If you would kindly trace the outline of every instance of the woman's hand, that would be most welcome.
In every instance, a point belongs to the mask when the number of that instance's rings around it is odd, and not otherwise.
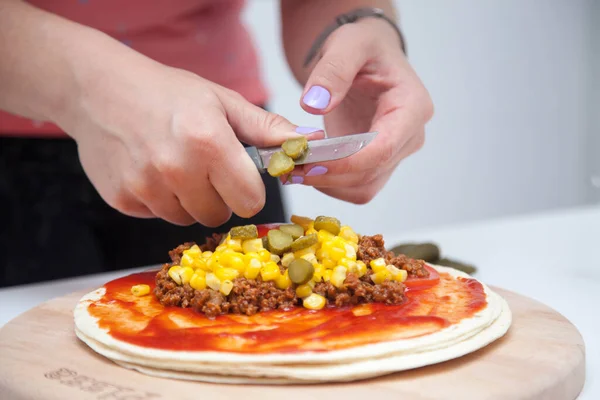
[[[159,217],[175,224],[186,225],[197,221],[208,226],[217,226],[227,221],[233,212],[242,217],[251,217],[263,208],[265,201],[265,189],[259,173],[240,142],[261,147],[279,145],[289,137],[297,136],[294,125],[278,115],[269,113],[245,100],[238,94],[190,73],[161,65],[137,55],[130,57],[128,52],[108,67],[97,68],[94,75],[85,79],[84,87],[69,105],[64,115],[58,121],[59,125],[77,141],[81,162],[86,173],[104,200],[111,206],[128,215],[145,218]]]
[[[304,184],[313,186],[322,192],[337,198],[359,204],[367,203],[379,192],[401,160],[420,149],[424,141],[424,126],[432,118],[433,108],[429,94],[409,64],[401,48],[397,34],[387,22],[374,18],[365,18],[357,22],[344,25],[332,33],[321,50],[321,57],[317,60],[305,86],[300,105],[311,114],[324,114],[325,128],[329,137],[372,131],[380,132],[375,140],[358,153],[348,158],[316,165],[306,165],[293,173],[304,177]]]

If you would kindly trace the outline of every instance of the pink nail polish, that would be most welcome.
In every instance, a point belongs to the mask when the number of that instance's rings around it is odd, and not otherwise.
[[[312,168],[306,173],[306,176],[315,176],[324,175],[329,170],[325,167],[323,166],[316,166]]]

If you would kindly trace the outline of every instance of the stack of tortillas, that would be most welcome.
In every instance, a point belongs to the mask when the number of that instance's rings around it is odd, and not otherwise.
[[[88,308],[92,305],[97,306],[105,294],[106,288],[101,288],[84,296],[74,310],[76,335],[93,350],[120,365],[147,374],[161,377],[222,383],[238,383],[287,384],[357,380],[433,364],[456,358],[475,351],[487,345],[505,334],[511,323],[511,313],[504,299],[483,284],[487,305],[471,316],[432,332],[408,334],[419,326],[407,325],[402,333],[402,339],[397,339],[397,332],[389,332],[390,340],[384,340],[380,334],[370,343],[337,347],[331,350],[280,352],[250,354],[235,349],[242,344],[232,342],[232,351],[220,351],[173,350],[143,346],[120,339],[103,326]],[[102,303],[104,316],[112,313],[114,320],[142,335],[150,320],[127,312],[119,307],[118,302]],[[151,311],[146,314],[154,318],[163,310],[152,295],[136,300],[123,293],[123,299],[127,301],[142,301]],[[453,313],[454,302],[460,302],[461,293],[438,293],[444,299],[443,312]],[[468,275],[450,268],[435,267],[446,280],[471,279]],[[284,318],[271,323],[262,319],[260,330],[274,329],[286,323]],[[174,329],[195,329],[193,323],[172,319]],[[228,339],[242,341],[248,339],[247,335]]]

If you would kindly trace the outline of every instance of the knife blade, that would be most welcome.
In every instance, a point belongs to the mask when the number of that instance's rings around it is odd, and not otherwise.
[[[352,155],[356,153],[366,146],[377,136],[378,132],[368,132],[366,133],[353,134],[339,137],[309,141],[307,153],[301,158],[295,161],[295,165],[300,165],[341,159]],[[268,167],[272,154],[281,150],[281,146],[266,148],[247,147],[246,150],[260,172],[264,172]]]

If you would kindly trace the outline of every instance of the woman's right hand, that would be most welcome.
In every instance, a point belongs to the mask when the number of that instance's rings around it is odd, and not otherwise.
[[[135,54],[128,49],[117,61],[101,67],[92,67],[96,72],[84,78],[77,77],[79,89],[56,122],[77,141],[80,159],[86,173],[104,200],[115,209],[131,216],[146,218],[158,217],[179,225],[187,225],[196,222],[213,227],[226,222],[233,212],[242,217],[251,217],[261,210],[265,203],[265,189],[259,173],[240,142],[260,147],[280,145],[287,138],[297,136],[296,127],[281,116],[267,112],[243,99],[241,95],[188,72],[161,65]]]

